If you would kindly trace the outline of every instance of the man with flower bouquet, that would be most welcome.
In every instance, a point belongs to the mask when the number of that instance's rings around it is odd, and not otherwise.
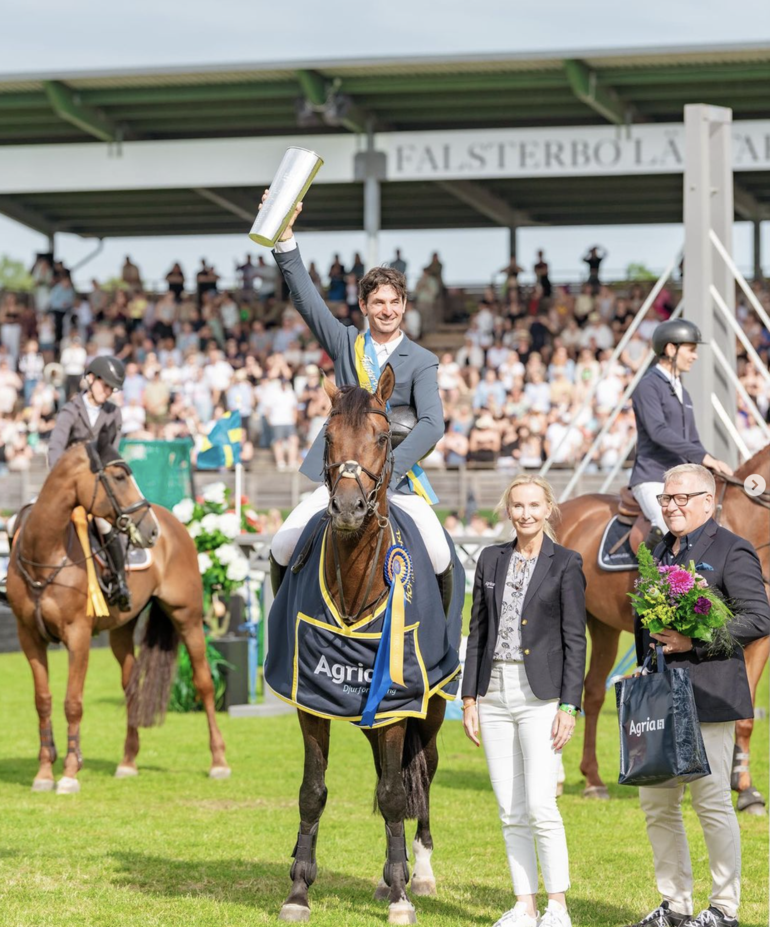
[[[674,467],[665,474],[664,490],[658,497],[668,532],[652,553],[640,546],[640,577],[634,595],[637,661],[642,664],[650,648],[661,645],[667,664],[673,667],[688,667],[698,716],[711,774],[690,782],[692,804],[700,822],[709,854],[712,884],[708,908],[693,916],[693,877],[681,809],[684,787],[639,787],[640,800],[653,853],[658,891],[662,897],[660,905],[633,927],[736,927],[740,892],[740,831],[731,798],[730,779],[735,721],[754,715],[742,646],[770,634],[770,608],[764,587],[759,559],[752,545],[715,522],[715,480],[707,468],[691,463]]]

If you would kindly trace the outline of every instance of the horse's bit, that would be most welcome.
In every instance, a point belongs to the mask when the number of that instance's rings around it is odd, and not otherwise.
[[[324,481],[329,493],[329,503],[326,513],[327,519],[332,517],[332,505],[336,491],[342,479],[355,479],[367,510],[364,517],[376,516],[378,523],[378,538],[361,607],[354,616],[349,616],[345,605],[340,562],[336,532],[332,531],[332,543],[340,605],[343,618],[355,623],[368,608],[374,609],[388,592],[385,588],[372,603],[367,601],[373,584],[385,531],[389,525],[389,519],[378,512],[378,497],[383,485],[390,477],[393,467],[393,451],[389,416],[385,411],[378,409],[369,409],[368,413],[384,416],[388,424],[386,452],[386,458],[380,473],[376,474],[355,460],[328,462],[328,436],[324,446]],[[362,473],[371,479],[374,485],[368,494],[361,481]],[[333,470],[339,470],[336,480],[331,479]],[[328,418],[341,413],[332,410]]]

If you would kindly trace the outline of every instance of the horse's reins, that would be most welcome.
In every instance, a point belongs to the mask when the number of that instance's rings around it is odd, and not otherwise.
[[[378,409],[369,409],[367,413],[382,415],[388,422],[386,458],[380,473],[376,474],[355,460],[328,462],[328,438],[324,447],[324,481],[329,491],[329,502],[326,514],[329,519],[332,515],[332,504],[337,490],[342,479],[355,479],[366,508],[365,518],[376,516],[378,523],[378,538],[361,607],[353,617],[348,615],[344,598],[340,559],[336,532],[332,530],[332,546],[341,611],[344,618],[354,624],[367,609],[374,609],[388,592],[386,587],[373,602],[368,602],[374,580],[385,531],[389,525],[389,519],[378,512],[378,496],[385,482],[390,476],[393,464],[392,441],[389,416],[385,411]],[[367,493],[361,480],[362,472],[373,481],[373,488]],[[332,481],[332,474],[334,470],[339,470],[336,480]],[[342,413],[332,409],[329,418]]]
[[[753,496],[746,492],[744,481],[736,477],[727,475],[723,473],[712,471],[715,478],[722,481],[722,485],[715,511],[715,519],[719,525],[722,512],[724,499],[728,485],[740,487],[746,494],[752,502],[770,510],[770,491],[766,490],[758,495]],[[770,540],[755,546],[755,550],[760,550],[766,547],[770,547]],[[763,574],[762,578],[765,584],[770,586],[770,577]]]

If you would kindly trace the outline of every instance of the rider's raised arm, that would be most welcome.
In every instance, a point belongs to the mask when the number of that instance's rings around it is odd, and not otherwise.
[[[289,289],[293,304],[331,359],[335,360],[346,342],[346,328],[331,312],[318,292],[304,265],[298,247],[287,250],[288,242],[278,242],[273,254]]]
[[[69,445],[72,429],[76,419],[76,413],[69,405],[65,405],[59,413],[57,417],[55,425],[49,440],[48,453],[48,463],[49,469],[53,467]]]
[[[444,434],[444,423],[443,408],[438,390],[437,379],[438,361],[434,364],[428,364],[415,376],[413,384],[412,401],[416,411],[417,423],[410,433],[394,451],[394,469],[390,484],[395,488],[408,471],[432,449]]]

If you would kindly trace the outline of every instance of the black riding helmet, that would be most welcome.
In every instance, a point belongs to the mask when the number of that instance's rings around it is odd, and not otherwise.
[[[122,389],[125,377],[125,368],[123,363],[119,359],[109,356],[98,356],[91,361],[86,369],[85,374],[92,374],[97,378],[101,380],[114,389]]]
[[[700,330],[693,322],[683,319],[667,320],[657,326],[652,335],[652,347],[656,356],[663,356],[667,344],[681,345],[686,344],[704,344]]]

